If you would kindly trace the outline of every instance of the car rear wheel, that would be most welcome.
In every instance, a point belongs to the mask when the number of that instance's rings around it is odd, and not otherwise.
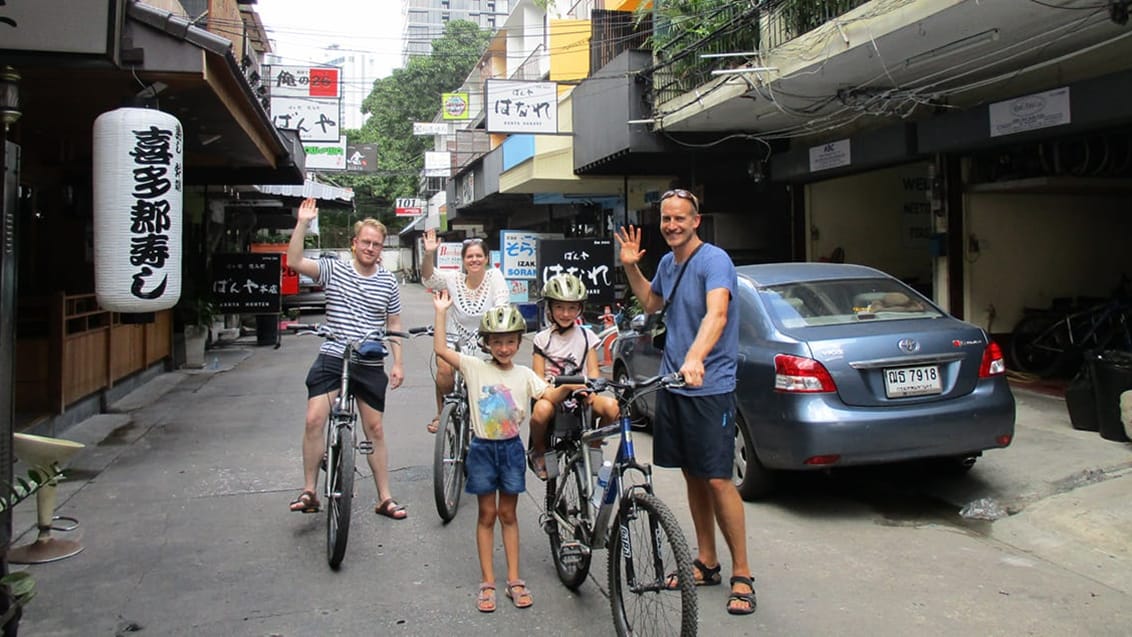
[[[775,480],[775,473],[765,468],[759,460],[747,424],[741,415],[736,413],[735,451],[733,480],[743,500],[748,501],[754,501],[765,497],[773,491]]]

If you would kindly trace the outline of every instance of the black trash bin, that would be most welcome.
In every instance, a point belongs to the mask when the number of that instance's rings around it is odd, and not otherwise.
[[[1124,442],[1129,440],[1125,434],[1121,418],[1119,402],[1121,393],[1132,389],[1132,353],[1110,350],[1101,353],[1097,360],[1095,381],[1098,429],[1101,437],[1107,440]]]
[[[1080,371],[1067,388],[1065,394],[1066,403],[1072,427],[1077,430],[1090,431],[1098,431],[1097,400],[1095,380],[1099,358],[1095,353],[1086,353]]]
[[[279,336],[279,315],[273,314],[260,314],[256,316],[256,323],[257,345],[263,346],[268,345],[274,345],[278,342]]]

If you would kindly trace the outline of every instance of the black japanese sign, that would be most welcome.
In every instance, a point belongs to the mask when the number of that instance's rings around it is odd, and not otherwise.
[[[588,301],[599,303],[612,303],[615,299],[613,276],[614,260],[613,241],[609,239],[584,238],[586,239],[543,239],[539,241],[538,249],[539,277],[537,283],[540,289],[550,277],[560,273],[568,273],[577,276],[587,287]]]
[[[280,313],[281,254],[275,253],[227,253],[213,255],[211,295],[216,299],[217,309],[223,313],[242,313],[275,314]]]

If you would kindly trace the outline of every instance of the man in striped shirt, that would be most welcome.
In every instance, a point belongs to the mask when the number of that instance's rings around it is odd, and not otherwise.
[[[378,220],[366,219],[356,223],[352,247],[353,259],[349,262],[329,257],[312,259],[302,256],[307,225],[318,216],[314,198],[307,198],[299,207],[297,224],[290,240],[287,254],[289,267],[318,281],[326,293],[326,325],[338,336],[353,342],[374,329],[402,331],[400,295],[395,275],[379,265],[386,229]],[[367,438],[373,443],[373,453],[368,456],[378,495],[375,513],[395,519],[404,519],[408,512],[393,499],[389,484],[387,453],[383,429],[386,387],[397,388],[403,381],[402,353],[400,344],[392,341],[388,345],[393,359],[387,376],[384,365],[351,364],[351,383]],[[327,339],[307,375],[308,399],[302,448],[304,477],[304,489],[290,506],[293,512],[316,512],[321,507],[315,492],[319,465],[325,451],[324,427],[334,400],[339,390],[345,344]]]

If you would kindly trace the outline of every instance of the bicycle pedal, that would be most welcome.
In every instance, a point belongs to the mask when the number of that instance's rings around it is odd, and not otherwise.
[[[372,442],[368,440],[364,440],[357,443],[357,450],[360,454],[367,455],[372,454],[374,450]]]
[[[558,551],[559,557],[559,561],[565,564],[571,564],[579,562],[586,557],[590,555],[591,551],[589,547],[577,541],[570,541],[561,543]]]

